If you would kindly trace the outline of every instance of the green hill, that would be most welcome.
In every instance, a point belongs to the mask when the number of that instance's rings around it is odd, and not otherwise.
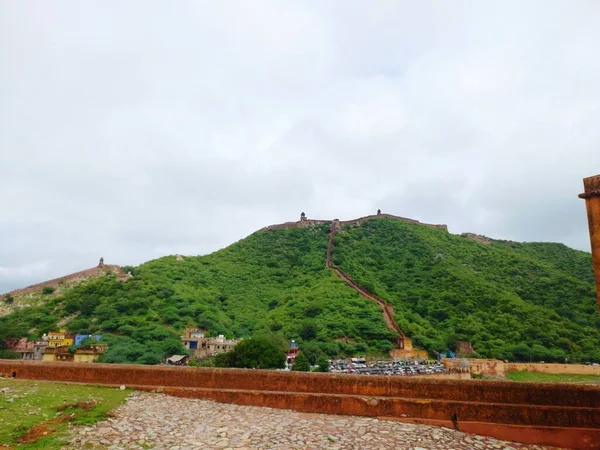
[[[490,240],[487,244],[434,229],[390,220],[371,220],[358,227],[346,227],[337,235],[333,261],[356,281],[377,295],[393,303],[397,322],[414,343],[430,350],[444,350],[453,346],[457,339],[470,339],[478,355],[492,358],[555,361],[590,359],[600,360],[600,320],[597,315],[593,274],[590,254],[552,243],[516,243]]]
[[[206,256],[177,258],[170,255],[130,269],[134,277],[119,282],[113,274],[76,285],[41,305],[22,309],[0,319],[0,336],[38,336],[66,321],[70,332],[104,334],[110,345],[107,362],[157,363],[166,353],[182,352],[178,337],[187,325],[210,329],[210,334],[223,334],[235,338],[267,333],[279,334],[330,355],[374,353],[383,354],[392,349],[395,335],[387,329],[378,304],[361,296],[325,267],[329,226],[328,222],[303,228],[279,229],[258,232],[224,249]],[[344,226],[334,239],[333,262],[360,284],[394,306],[397,323],[416,345],[431,351],[452,350],[458,339],[469,339],[479,356],[526,360],[600,360],[600,322],[597,315],[590,254],[556,244],[481,243],[437,229],[379,217],[357,226]]]

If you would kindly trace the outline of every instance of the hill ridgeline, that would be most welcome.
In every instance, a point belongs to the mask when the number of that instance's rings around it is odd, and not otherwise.
[[[499,241],[471,234],[459,236],[448,233],[445,225],[426,225],[413,220],[382,214],[350,221],[314,221],[302,216],[300,221],[266,227],[240,241],[211,255],[191,257],[168,256],[134,267],[122,268],[121,274],[106,270],[104,275],[65,287],[45,297],[39,293],[33,307],[21,308],[0,319],[0,329],[4,336],[40,335],[64,323],[71,332],[104,334],[111,347],[105,357],[106,362],[158,363],[166,354],[182,351],[179,336],[185,327],[194,326],[235,338],[274,333],[297,341],[307,350],[332,356],[370,353],[383,354],[402,347],[410,338],[414,346],[433,353],[455,349],[459,340],[470,340],[478,356],[516,360],[572,361],[600,360],[600,322],[596,313],[594,281],[590,254],[552,243],[522,243]],[[133,277],[122,277],[129,271]]]

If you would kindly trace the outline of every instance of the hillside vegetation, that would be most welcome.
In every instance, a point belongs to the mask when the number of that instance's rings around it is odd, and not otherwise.
[[[83,333],[105,333],[111,346],[105,361],[156,363],[166,354],[183,352],[178,337],[186,326],[195,326],[208,329],[212,335],[221,334],[237,338],[259,334],[276,333],[320,349],[330,355],[389,351],[394,336],[388,331],[378,306],[362,298],[325,268],[329,226],[325,224],[311,228],[280,230],[256,233],[224,249],[210,255],[179,260],[173,256],[164,257],[130,269],[134,276],[126,282],[119,282],[111,275],[75,287],[62,295],[47,302],[45,306],[22,309],[11,315],[0,319],[0,329],[17,336],[32,330],[37,336],[54,328],[61,318],[77,315],[68,325],[69,331]]]
[[[368,221],[361,226],[345,227],[335,238],[334,262],[355,280],[377,295],[394,304],[397,323],[414,342],[432,351],[441,351],[453,347],[458,339],[469,339],[478,355],[501,359],[558,361],[571,360],[600,360],[600,320],[597,316],[593,273],[590,254],[552,243],[519,243],[495,241],[485,244],[430,228],[385,219]]]
[[[394,336],[386,327],[381,311],[373,301],[363,298],[325,267],[329,223],[305,228],[272,230],[256,233],[224,249],[206,256],[177,258],[171,255],[129,269],[134,277],[122,283],[112,274],[77,285],[47,300],[45,304],[19,310],[0,319],[0,337],[29,335],[36,338],[67,319],[69,332],[104,334],[111,348],[104,358],[108,362],[158,363],[166,354],[182,353],[179,337],[185,326],[207,328],[211,335],[223,334],[237,338],[268,334],[297,341],[313,355],[385,354],[393,346]],[[370,220],[359,226],[346,226],[335,236],[334,263],[366,288],[394,306],[397,323],[416,345],[431,351],[454,350],[457,339],[470,339],[478,356],[530,361],[600,360],[600,322],[597,315],[590,254],[555,244],[538,243],[524,244],[493,241],[487,244],[449,234],[443,230],[382,218]]]

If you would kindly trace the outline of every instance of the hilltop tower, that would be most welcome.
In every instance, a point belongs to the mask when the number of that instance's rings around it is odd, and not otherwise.
[[[600,175],[597,175],[583,179],[584,187],[584,192],[578,196],[585,200],[587,212],[590,237],[592,251],[593,265],[595,276],[599,312],[600,314]]]

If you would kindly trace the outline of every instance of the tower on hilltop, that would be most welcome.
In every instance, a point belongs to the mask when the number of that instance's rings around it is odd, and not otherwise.
[[[585,200],[587,212],[590,237],[592,252],[593,266],[595,274],[595,278],[599,312],[600,314],[600,175],[597,175],[583,179],[584,187],[584,192],[578,196]]]

